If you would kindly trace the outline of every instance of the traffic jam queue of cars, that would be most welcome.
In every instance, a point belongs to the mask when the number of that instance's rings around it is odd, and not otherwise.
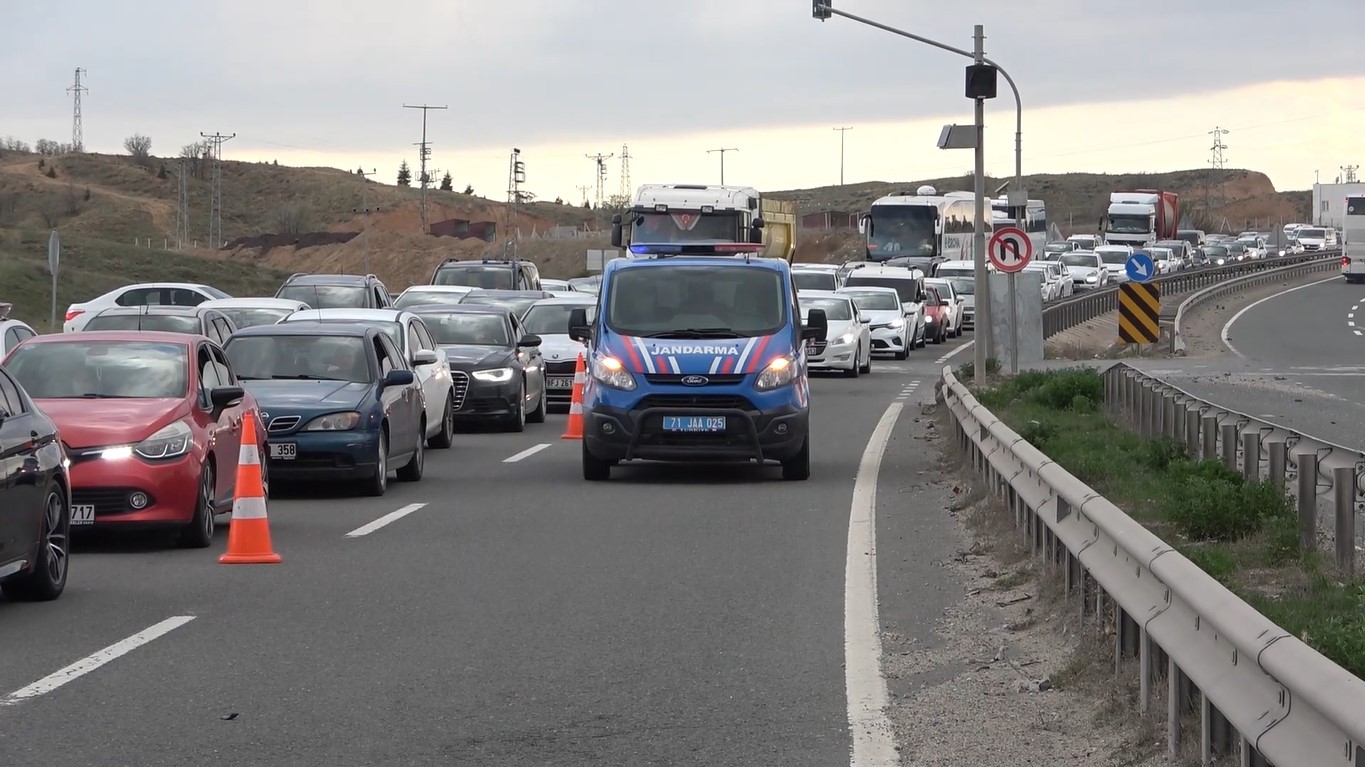
[[[246,418],[251,417],[266,492],[273,482],[349,484],[358,495],[383,496],[390,481],[420,482],[428,449],[449,449],[459,424],[478,421],[517,433],[570,406],[580,356],[586,367],[583,407],[585,480],[602,480],[622,460],[741,460],[779,463],[787,480],[809,477],[808,371],[833,370],[853,378],[870,371],[876,353],[904,359],[915,349],[960,335],[969,326],[970,279],[926,279],[920,270],[879,266],[848,273],[767,258],[616,259],[600,277],[563,281],[542,279],[531,261],[447,260],[436,267],[428,283],[392,295],[375,275],[294,274],[270,297],[233,297],[205,283],[131,284],[67,308],[62,333],[42,335],[0,310],[0,438],[5,482],[0,491],[0,590],[13,599],[54,599],[65,587],[72,529],[165,531],[183,547],[207,548],[216,534],[216,517],[231,512]]]

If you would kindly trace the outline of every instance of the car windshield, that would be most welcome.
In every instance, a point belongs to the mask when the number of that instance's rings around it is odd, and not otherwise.
[[[867,248],[870,260],[885,260],[900,256],[933,256],[938,254],[935,222],[939,210],[933,205],[878,205],[871,208],[868,223]]]
[[[895,289],[902,302],[917,302],[921,300],[919,289],[920,285],[919,281],[914,279],[899,279],[892,277],[879,276],[875,273],[855,273],[850,275],[846,283],[847,287],[887,287]]]
[[[34,399],[89,398],[183,398],[188,391],[187,347],[176,344],[126,341],[83,341],[75,334],[68,341],[27,344],[16,349],[5,366]]]
[[[808,314],[810,310],[815,309],[823,310],[827,319],[831,321],[848,321],[852,319],[852,304],[847,298],[805,297],[800,299],[802,310]]]
[[[1068,242],[1062,242],[1058,243],[1047,243],[1044,248],[1044,251],[1050,253],[1054,252],[1063,253],[1075,250],[1074,245]]]
[[[595,312],[595,305],[589,304],[538,304],[532,306],[521,319],[527,333],[543,336],[564,336],[568,334],[569,320],[572,309],[584,308],[590,323]]]
[[[946,302],[953,300],[955,291],[952,288],[952,281],[933,279],[926,281],[926,287],[935,289],[939,293],[942,300]]]
[[[926,292],[925,302],[927,306],[934,307],[941,307],[945,305],[943,301],[936,290],[932,289],[927,289]]]
[[[460,303],[467,305],[487,305],[505,308],[509,310],[519,318],[533,305],[537,302],[544,299],[544,296],[510,297],[483,294],[479,293],[470,293],[463,297]]]
[[[369,383],[372,377],[364,336],[278,334],[238,336],[231,337],[225,349],[239,380],[332,380]]]
[[[1243,244],[1234,242],[1223,246],[1231,253],[1238,253],[1245,252],[1245,247]]]
[[[510,346],[510,334],[506,319],[499,314],[449,312],[451,313],[425,313],[421,315],[436,343],[443,346],[469,345]]]
[[[452,285],[488,289],[513,289],[513,271],[510,265],[457,264],[441,267],[435,274],[432,285]]]
[[[242,328],[275,324],[290,314],[293,310],[285,309],[251,308],[225,308],[220,311],[231,319],[237,328]]]
[[[957,277],[970,279],[974,278],[974,271],[969,268],[956,268],[958,267],[948,268],[940,267],[937,274],[942,277]]]
[[[203,331],[199,317],[192,315],[139,314],[124,314],[101,314],[94,317],[84,326],[84,330],[91,331],[126,330],[157,331],[183,333],[198,335]]]
[[[1094,255],[1066,255],[1061,258],[1061,263],[1066,266],[1085,267],[1097,268],[1102,265],[1099,257]]]
[[[902,307],[897,295],[884,292],[850,292],[849,294],[860,309],[874,311],[898,310]]]
[[[813,270],[793,270],[793,280],[798,290],[833,290],[837,288],[837,275],[833,272],[825,272]]]
[[[741,264],[721,266],[655,264],[618,270],[612,278],[604,318],[607,326],[621,335],[666,338],[734,338],[770,335],[788,324],[788,292],[781,273],[773,269]]]
[[[467,293],[462,292],[440,291],[429,291],[410,289],[399,296],[394,304],[395,308],[405,308],[422,305],[451,305],[458,304]]]
[[[343,308],[366,308],[369,303],[369,288],[364,286],[344,285],[317,285],[295,284],[283,287],[275,297],[304,302],[314,309]]]
[[[1228,253],[1228,248],[1221,246],[1205,246],[1204,251],[1205,255],[1212,257],[1226,256]]]
[[[290,322],[318,322],[329,325],[348,324],[359,325],[376,328],[390,337],[401,350],[406,347],[406,335],[401,324],[397,322],[382,320],[373,320],[330,318],[319,320],[315,318],[311,319],[305,316],[290,320]]]
[[[1131,255],[1128,251],[1105,250],[1096,252],[1102,260],[1105,265],[1121,265],[1125,264]]]
[[[950,281],[955,292],[960,295],[974,296],[975,288],[974,281],[966,279],[956,279]]]
[[[599,290],[601,282],[600,277],[594,276],[595,277],[573,278],[568,281],[576,290],[596,294]]]

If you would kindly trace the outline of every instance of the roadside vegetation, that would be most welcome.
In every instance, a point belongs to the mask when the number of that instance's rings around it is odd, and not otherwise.
[[[1094,370],[1072,370],[1023,373],[995,380],[974,392],[978,399],[1030,443],[1121,508],[1277,624],[1357,676],[1365,678],[1365,581],[1342,576],[1318,551],[1300,552],[1297,540],[1297,517],[1291,501],[1268,480],[1249,482],[1217,461],[1192,460],[1181,443],[1167,438],[1147,439],[1132,433],[1103,413],[1104,381]]]

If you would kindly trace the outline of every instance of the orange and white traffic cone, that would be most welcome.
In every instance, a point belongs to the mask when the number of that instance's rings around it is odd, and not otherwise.
[[[565,432],[561,438],[566,440],[573,439],[583,439],[583,393],[586,380],[585,357],[581,351],[578,357],[573,382],[570,408]]]
[[[221,564],[273,564],[282,562],[282,557],[273,551],[269,527],[255,419],[251,410],[244,414],[241,435],[241,442],[236,478],[236,495],[234,499],[227,551],[219,560]]]

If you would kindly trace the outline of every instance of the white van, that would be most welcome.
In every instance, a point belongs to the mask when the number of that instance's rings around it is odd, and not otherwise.
[[[1337,233],[1335,229],[1330,227],[1305,226],[1299,228],[1296,232],[1295,237],[1303,246],[1306,252],[1310,252],[1335,249],[1338,243]]]

